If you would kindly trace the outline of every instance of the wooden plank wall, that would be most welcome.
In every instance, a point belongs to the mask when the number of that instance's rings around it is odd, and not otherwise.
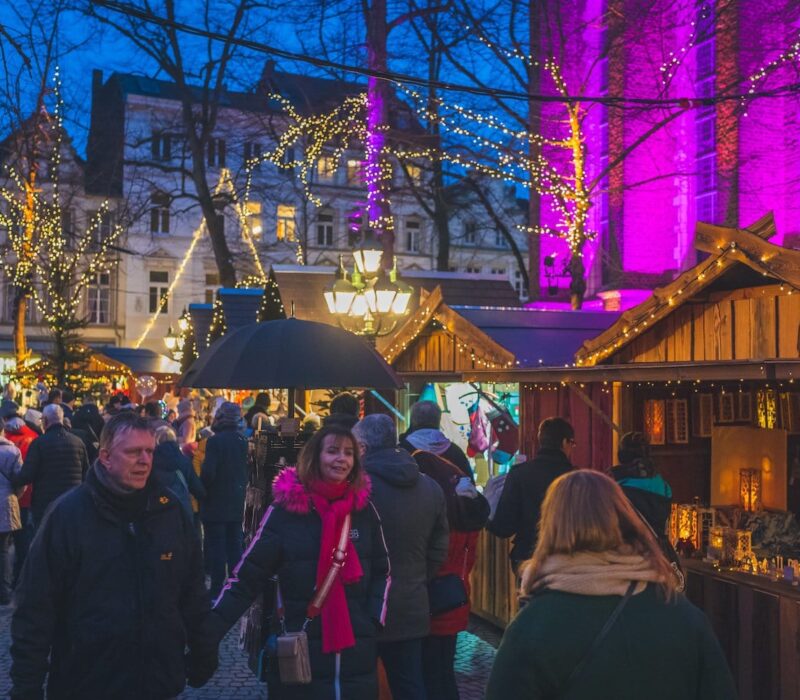
[[[611,363],[648,362],[676,362],[792,358],[800,358],[800,294],[788,294],[789,288],[781,289],[778,284],[709,294],[704,298],[696,297],[632,341],[611,359]]]
[[[460,351],[454,338],[446,333],[436,330],[422,332],[406,350],[399,356],[394,364],[394,369],[399,372],[456,372],[482,368],[480,364],[472,360],[469,351]],[[498,361],[493,358],[486,358],[478,356],[481,360]]]

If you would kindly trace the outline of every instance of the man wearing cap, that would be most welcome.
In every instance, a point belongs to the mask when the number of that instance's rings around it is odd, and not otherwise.
[[[216,412],[212,425],[214,435],[208,439],[201,471],[201,478],[206,489],[206,498],[201,507],[201,513],[204,529],[204,551],[206,567],[211,577],[211,595],[217,597],[226,579],[226,568],[231,573],[241,557],[243,549],[243,533],[242,524],[245,494],[248,477],[248,443],[242,432],[243,422],[240,405],[230,402],[223,402]]]

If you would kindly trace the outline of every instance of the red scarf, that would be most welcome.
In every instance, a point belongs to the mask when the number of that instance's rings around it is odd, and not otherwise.
[[[345,563],[333,584],[321,610],[322,647],[323,653],[335,653],[356,644],[352,628],[345,592],[344,585],[357,582],[364,574],[355,547],[348,537]],[[311,483],[310,497],[322,521],[321,544],[316,577],[317,589],[321,586],[331,566],[332,554],[338,543],[345,516],[353,510],[355,502],[355,493],[348,482],[336,484],[317,480]]]

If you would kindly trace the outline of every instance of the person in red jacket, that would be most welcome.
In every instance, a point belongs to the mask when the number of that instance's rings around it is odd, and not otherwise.
[[[13,538],[15,553],[12,578],[12,587],[15,587],[31,542],[34,534],[33,521],[31,511],[31,503],[32,485],[28,484],[24,488],[22,495],[18,498],[22,528],[13,532]],[[5,418],[5,437],[19,449],[24,461],[31,443],[38,437],[37,433],[26,425],[23,419],[18,414],[14,413]]]
[[[488,502],[476,489],[469,476],[453,463],[441,456],[424,450],[414,450],[412,454],[421,472],[435,480],[444,491],[450,528],[447,558],[437,572],[437,578],[453,573],[461,578],[467,597],[467,603],[450,611],[440,613],[431,617],[429,636],[423,642],[423,674],[428,699],[440,700],[459,700],[459,694],[455,674],[454,665],[458,633],[467,629],[470,609],[470,575],[476,560],[477,543],[480,531],[488,520],[490,508]]]

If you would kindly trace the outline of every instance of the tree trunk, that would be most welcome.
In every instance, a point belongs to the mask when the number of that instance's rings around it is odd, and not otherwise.
[[[535,187],[535,174],[531,171],[530,176],[528,226],[536,231],[528,234],[528,292],[530,300],[538,299],[541,294],[540,265],[540,251],[541,235],[538,229],[541,223],[540,206],[540,197]],[[540,59],[540,32],[538,12],[539,2],[535,0],[529,0],[529,38],[530,54],[537,63]],[[530,134],[538,135],[540,131],[541,117],[541,106],[538,101],[528,100],[528,129]],[[540,94],[540,67],[532,62],[528,70],[528,95],[536,95]],[[539,144],[531,140],[529,144],[529,156],[532,163],[537,162],[541,148]],[[521,269],[523,276],[525,269]]]
[[[572,309],[577,310],[581,309],[584,299],[586,291],[585,270],[581,251],[577,251],[572,255],[569,266],[571,279],[570,284],[570,301]]]
[[[368,80],[367,96],[365,177],[367,189],[367,211],[370,223],[382,244],[384,269],[392,268],[394,254],[394,230],[388,191],[391,184],[392,167],[387,160],[385,150],[386,130],[388,126],[388,92],[386,82],[371,76]],[[368,66],[372,71],[387,72],[387,13],[386,0],[374,0],[366,11]]]
[[[26,296],[18,287],[14,298],[13,309],[14,329],[13,333],[16,368],[17,373],[23,373],[29,353],[26,344],[25,325],[25,318],[27,310],[28,300]]]

